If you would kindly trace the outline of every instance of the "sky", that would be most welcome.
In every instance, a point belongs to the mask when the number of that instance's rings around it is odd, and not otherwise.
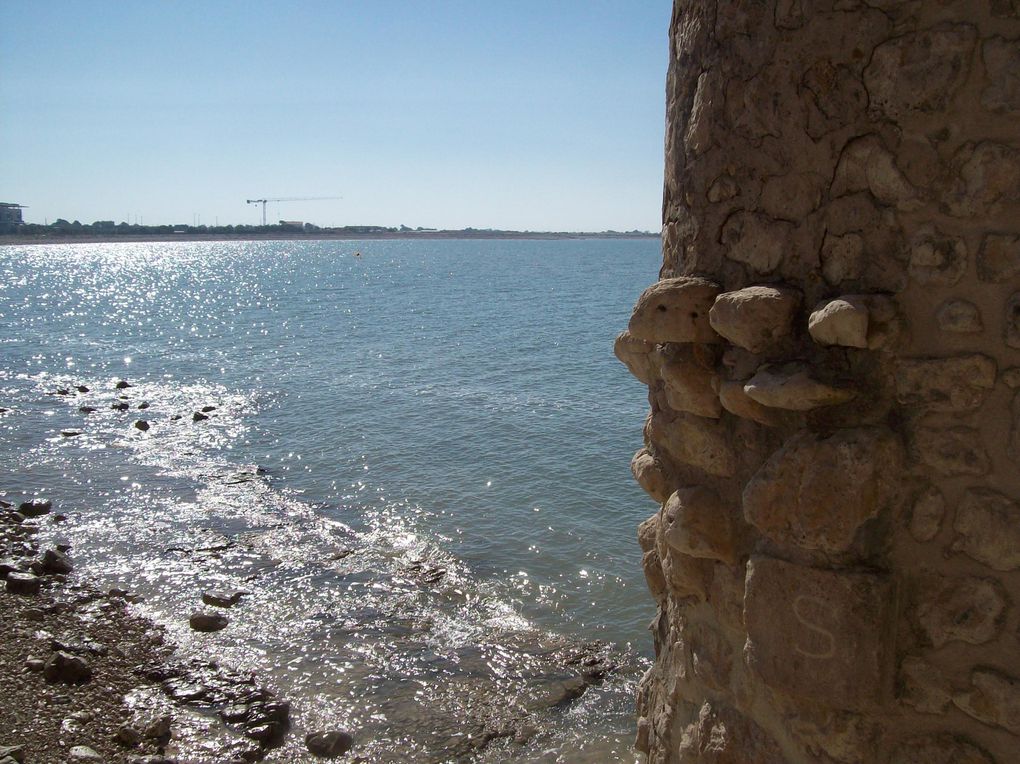
[[[261,223],[261,206],[245,204],[248,198],[341,197],[333,200],[269,203],[268,220],[301,220],[318,224],[582,231],[660,229],[665,80],[671,0],[511,0],[434,0],[232,1],[86,2],[0,0],[0,200],[27,205],[26,222],[111,220],[155,224]]]

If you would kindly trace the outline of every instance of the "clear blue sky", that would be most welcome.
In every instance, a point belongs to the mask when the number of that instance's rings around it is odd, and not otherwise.
[[[125,219],[162,223],[255,223],[261,214],[243,201],[251,197],[342,196],[342,200],[269,205],[269,219],[298,219],[326,225],[364,224],[550,230],[659,229],[667,33],[671,0],[534,0],[267,2],[79,2],[0,0],[0,200],[27,204],[27,221]]]

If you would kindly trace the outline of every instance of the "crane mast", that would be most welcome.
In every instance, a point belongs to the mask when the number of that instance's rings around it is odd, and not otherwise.
[[[271,202],[313,201],[320,200],[335,200],[343,198],[341,197],[285,197],[281,198],[273,198],[251,199],[246,200],[247,204],[262,204],[262,225],[266,226],[266,203]]]

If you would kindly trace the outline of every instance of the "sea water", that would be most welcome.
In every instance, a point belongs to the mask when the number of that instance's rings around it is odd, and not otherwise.
[[[646,394],[611,352],[637,294],[657,276],[657,240],[553,240],[416,240],[80,244],[0,247],[0,408],[0,494],[13,501],[36,494],[52,498],[67,522],[43,527],[42,540],[70,539],[77,572],[101,586],[121,586],[145,597],[136,609],[165,626],[183,650],[257,672],[292,702],[296,728],[347,726],[374,760],[443,761],[457,726],[501,691],[521,692],[538,653],[602,639],[616,669],[578,698],[550,705],[532,704],[531,735],[490,745],[479,757],[489,761],[632,761],[633,691],[646,662],[652,602],[644,587],[634,530],[655,508],[629,476],[629,458],[640,445]],[[250,592],[230,613],[231,626],[215,635],[192,634],[186,620],[208,588],[236,588]],[[268,760],[301,760],[301,739],[294,737]]]

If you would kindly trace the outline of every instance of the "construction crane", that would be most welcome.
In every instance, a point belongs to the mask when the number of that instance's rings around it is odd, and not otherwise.
[[[283,202],[304,201],[327,200],[335,200],[343,198],[341,197],[288,197],[284,198],[246,199],[247,204],[262,204],[262,225],[266,226],[266,204],[269,202]]]

